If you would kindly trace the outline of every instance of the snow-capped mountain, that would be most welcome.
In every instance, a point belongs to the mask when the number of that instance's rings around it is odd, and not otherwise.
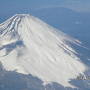
[[[77,53],[78,54],[71,46],[71,43],[76,45],[80,45],[81,42],[76,39],[75,39],[52,27],[35,17],[27,14],[18,14],[5,21],[4,23],[0,24],[0,61],[2,64],[5,70],[9,71],[13,71],[16,70],[16,72],[21,73],[26,75],[30,74],[33,76],[37,77],[44,82],[43,84],[45,85],[49,83],[55,82],[60,84],[64,86],[75,87],[69,83],[69,80],[74,79],[76,79],[79,74],[83,74],[87,68],[81,61],[79,57],[77,57]]]

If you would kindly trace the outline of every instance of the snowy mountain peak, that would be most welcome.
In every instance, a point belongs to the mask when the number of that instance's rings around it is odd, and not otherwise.
[[[9,41],[9,43],[12,39],[14,42],[14,38],[16,40],[17,38],[17,41],[20,37],[18,33],[18,29],[19,25],[24,18],[30,17],[30,15],[26,14],[17,14],[15,15],[6,21],[4,23],[0,24],[0,41],[3,41],[5,40],[5,42]],[[1,44],[3,44],[2,42]],[[2,40],[2,39],[3,39],[4,40]]]
[[[25,74],[30,74],[39,78],[45,82],[45,83],[50,82],[56,82],[65,86],[71,86],[68,81],[71,79],[75,79],[80,73],[84,74],[83,73],[86,69],[86,67],[80,60],[76,55],[77,53],[70,45],[70,43],[72,43],[76,45],[79,45],[80,42],[78,40],[74,39],[60,31],[50,26],[37,18],[27,14],[18,14],[9,19],[5,22],[1,24],[0,25],[0,61],[3,65],[6,70],[11,70],[9,71],[16,70],[17,70],[17,72]],[[77,67],[79,66],[80,68]]]

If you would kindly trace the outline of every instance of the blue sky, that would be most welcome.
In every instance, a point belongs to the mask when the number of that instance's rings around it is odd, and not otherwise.
[[[26,10],[27,11],[31,9],[41,8],[45,7],[54,6],[61,6],[69,8],[74,10],[81,11],[90,11],[90,0],[0,0],[0,14],[6,14],[10,13],[15,12]]]
[[[45,8],[56,7],[63,7],[71,9],[76,11],[83,12],[90,12],[90,0],[0,0],[0,19],[2,22],[4,20],[1,20],[2,19],[8,16],[11,16],[18,13],[30,13],[32,9],[33,10],[36,10]]]

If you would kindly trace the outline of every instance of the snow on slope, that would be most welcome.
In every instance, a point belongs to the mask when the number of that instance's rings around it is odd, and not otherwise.
[[[37,18],[30,15],[20,14],[14,16],[5,22],[1,24],[0,25],[0,61],[3,65],[6,70],[10,70],[11,71],[15,70],[20,73],[27,74],[32,74],[32,75],[37,77],[44,81],[44,85],[45,84],[52,82],[56,82],[64,86],[71,86],[68,81],[71,79],[75,79],[81,72],[82,75],[85,70],[86,70],[86,66],[82,63],[78,57],[76,56],[77,52],[72,48],[71,47],[69,43],[72,43],[78,45],[81,43],[79,41],[72,38],[58,30],[48,25],[42,21]]]

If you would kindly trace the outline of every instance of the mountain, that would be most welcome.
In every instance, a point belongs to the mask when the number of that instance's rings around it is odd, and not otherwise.
[[[81,46],[81,42],[79,40],[75,39],[60,31],[45,23],[39,19],[31,15],[25,14],[18,14],[5,21],[4,23],[0,24],[0,61],[5,71],[9,72],[14,71],[21,74],[26,75],[31,75],[38,78],[43,81],[43,85],[45,86],[46,85],[54,82],[66,87],[77,88],[69,82],[73,79],[77,80],[76,79],[80,74],[84,75],[84,73],[87,69],[87,67],[81,60],[77,55],[81,53],[77,53],[75,49],[71,46],[73,44],[77,46]],[[27,81],[28,83],[29,81],[29,77]],[[37,89],[33,89],[31,90],[35,90]],[[24,89],[27,90],[29,89]]]
[[[79,57],[83,58],[81,60],[83,59],[84,63],[88,64],[90,67],[90,60],[89,62],[90,54],[90,32],[89,27],[90,29],[90,13],[86,12],[77,12],[73,10],[67,8],[61,7],[48,7],[46,8],[41,8],[34,10],[32,10],[31,14],[32,12],[32,16],[33,15],[48,23],[50,25],[55,27],[56,28],[57,28],[65,33],[66,33],[71,36],[75,38],[76,38],[82,42],[84,46],[88,48],[89,49],[85,49],[78,47],[74,46],[76,47],[74,47],[76,51],[82,55]]]

